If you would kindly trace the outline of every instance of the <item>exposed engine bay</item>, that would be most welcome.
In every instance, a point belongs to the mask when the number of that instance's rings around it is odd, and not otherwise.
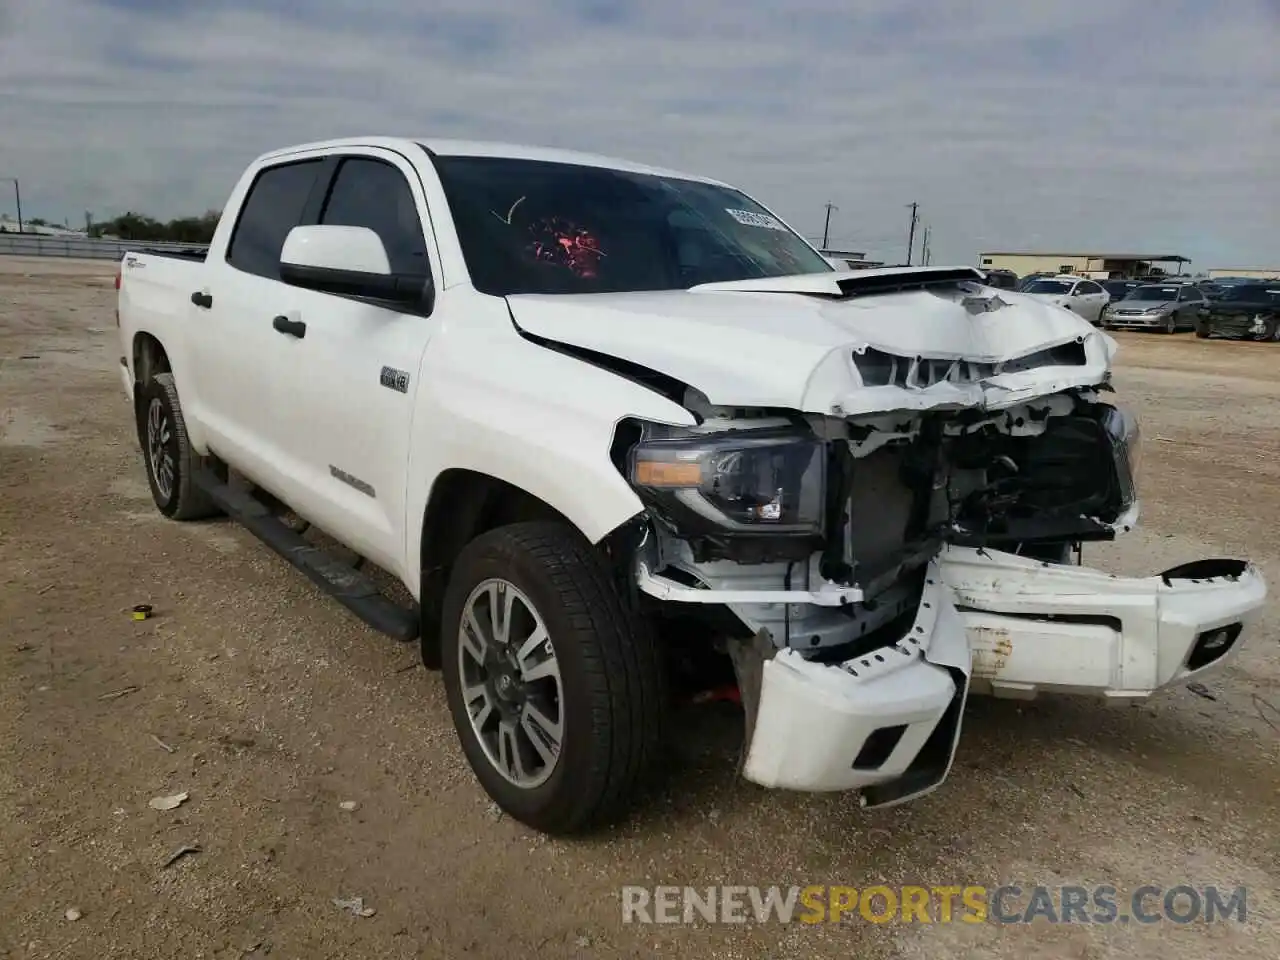
[[[1137,423],[1124,409],[1104,402],[1094,388],[1079,388],[998,410],[907,411],[845,418],[708,408],[696,429],[637,425],[624,439],[629,477],[649,509],[651,524],[637,557],[641,589],[659,599],[680,600],[683,610],[722,603],[755,635],[766,630],[776,648],[793,648],[809,659],[839,660],[893,640],[889,627],[914,614],[920,601],[926,567],[945,544],[984,547],[1060,563],[1083,541],[1110,539],[1134,523]]]

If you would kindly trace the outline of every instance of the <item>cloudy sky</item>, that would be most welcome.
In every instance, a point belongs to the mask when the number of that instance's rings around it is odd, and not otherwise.
[[[900,261],[904,254],[911,200],[934,231],[934,262],[972,262],[979,251],[1017,249],[1182,252],[1199,266],[1280,266],[1280,0],[1072,0],[1068,3],[985,0],[311,0],[0,0],[0,175],[21,178],[25,215],[77,222],[133,209],[166,218],[220,206],[246,162],[267,149],[313,139],[375,133],[498,139],[591,150],[715,176],[745,188],[810,236],[821,236],[825,202],[833,202],[832,244]],[[14,213],[1,183],[0,213]]]

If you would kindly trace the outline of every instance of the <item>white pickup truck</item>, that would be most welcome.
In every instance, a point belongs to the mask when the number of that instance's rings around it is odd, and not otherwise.
[[[853,790],[867,807],[898,803],[936,789],[949,772],[969,692],[1028,698],[1043,690],[1137,699],[1227,663],[1267,594],[1258,570],[1243,560],[1206,559],[1137,580],[1080,567],[1078,546],[1128,531],[1138,517],[1136,421],[1108,398],[1114,340],[1063,308],[988,286],[972,267],[839,271],[762,204],[718,181],[587,155],[493,144],[365,138],[296,146],[256,159],[234,189],[205,259],[135,252],[123,258],[119,287],[120,366],[157,508],[178,521],[229,513],[364,620],[403,640],[419,639],[425,664],[441,668],[455,727],[480,784],[506,812],[543,832],[574,833],[617,816],[661,751],[675,686],[734,679],[745,717],[743,776],[764,786],[811,791]],[[396,606],[358,569],[368,561],[405,585],[415,605]],[[296,516],[348,549],[323,551],[299,533]]]

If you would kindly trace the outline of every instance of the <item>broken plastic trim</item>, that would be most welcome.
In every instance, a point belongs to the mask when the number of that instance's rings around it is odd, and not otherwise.
[[[973,361],[963,359],[900,355],[870,347],[853,351],[853,362],[865,386],[895,386],[907,389],[926,389],[938,383],[970,385],[1004,374],[1018,373],[1048,366],[1085,366],[1088,361],[1082,337],[1003,362]]]
[[[1163,582],[1166,586],[1172,586],[1172,580],[1190,580],[1194,582],[1223,578],[1233,581],[1238,580],[1248,567],[1248,561],[1225,558],[1206,558],[1190,562],[1168,569],[1160,574]]]

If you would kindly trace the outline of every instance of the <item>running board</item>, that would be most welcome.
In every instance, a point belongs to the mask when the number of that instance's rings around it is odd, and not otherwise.
[[[383,596],[372,580],[349,564],[340,561],[322,548],[313,545],[271,513],[269,509],[248,492],[231,487],[206,468],[194,473],[193,482],[209,495],[216,505],[308,577],[313,582],[369,626],[400,641],[409,642],[419,637],[419,614],[416,606],[404,607]]]

